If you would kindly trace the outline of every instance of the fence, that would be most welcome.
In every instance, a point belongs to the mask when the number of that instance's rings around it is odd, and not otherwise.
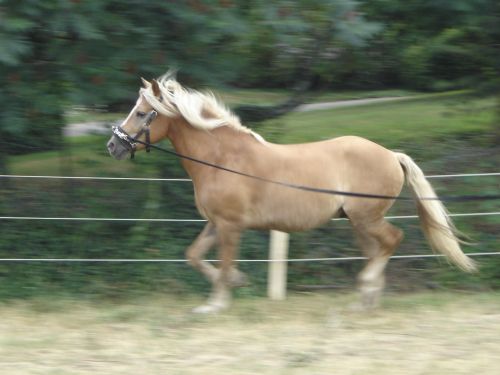
[[[269,259],[235,260],[239,262],[264,262],[269,263],[268,276],[268,298],[279,300],[286,297],[287,262],[347,261],[367,259],[363,257],[316,258],[302,259],[288,259],[288,250],[289,234],[277,231],[271,231],[270,240],[270,252]],[[0,216],[0,220],[51,220],[96,221],[139,221],[162,222],[205,222],[205,219],[170,219],[166,218],[158,219],[130,218],[106,218],[84,217],[47,217],[25,216]],[[56,259],[42,258],[2,258],[0,262],[119,262],[185,262],[185,259],[72,259],[60,258]],[[60,179],[93,180],[151,181],[170,182],[190,182],[190,179],[138,178],[128,177],[96,177],[74,176],[45,176],[23,175],[0,175],[0,178]],[[500,176],[500,172],[493,173],[452,174],[444,175],[433,175],[425,176],[429,179],[438,178],[485,177]],[[449,217],[471,217],[500,215],[498,211],[482,212],[450,214]],[[409,255],[392,256],[391,259],[420,258],[442,257],[443,255],[437,254],[417,255],[419,254]],[[393,220],[418,218],[418,215],[404,215],[400,216],[387,216],[386,219]],[[479,253],[469,253],[468,256],[485,256],[500,255],[500,252],[483,252]],[[336,218],[331,221],[348,220],[343,218]],[[218,260],[208,260],[214,262]]]

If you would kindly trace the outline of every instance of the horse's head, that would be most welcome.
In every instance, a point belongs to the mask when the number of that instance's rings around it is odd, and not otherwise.
[[[135,152],[141,150],[145,149],[149,152],[149,144],[153,144],[161,140],[166,137],[168,130],[168,120],[165,116],[161,116],[155,109],[153,105],[162,101],[162,95],[158,84],[156,80],[148,81],[142,79],[144,87],[140,90],[138,99],[135,105],[127,117],[120,126],[113,127],[113,134],[107,144],[108,152],[115,158],[121,160],[126,158],[130,154],[132,158]]]

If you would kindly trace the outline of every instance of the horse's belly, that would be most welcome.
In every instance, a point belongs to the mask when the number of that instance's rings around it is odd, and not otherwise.
[[[253,214],[248,217],[249,220],[248,227],[252,229],[273,229],[287,232],[302,231],[314,228],[324,224],[334,217],[338,217],[341,212],[340,205],[336,199],[329,197],[326,199],[316,199],[313,201],[307,200],[291,201],[284,199],[277,198],[273,200],[272,204],[265,204],[264,207],[256,207],[251,210]]]

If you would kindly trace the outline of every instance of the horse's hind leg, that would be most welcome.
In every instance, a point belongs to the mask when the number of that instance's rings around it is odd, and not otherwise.
[[[379,303],[381,294],[385,285],[385,276],[384,272],[389,259],[403,238],[403,234],[401,230],[395,227],[383,219],[369,223],[352,223],[358,238],[358,240],[364,254],[368,259],[366,265],[358,276],[359,287],[361,294],[361,299],[362,307],[366,309],[371,309],[377,307]]]

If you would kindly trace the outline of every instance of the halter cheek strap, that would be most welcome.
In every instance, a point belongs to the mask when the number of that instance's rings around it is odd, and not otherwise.
[[[150,152],[150,124],[158,115],[157,111],[153,110],[147,114],[147,116],[144,123],[139,131],[133,136],[129,134],[120,126],[116,126],[112,127],[112,131],[122,145],[126,147],[129,151],[131,155],[131,159],[133,159],[137,148],[138,143],[137,140],[145,133],[146,140],[145,144],[147,152]]]

